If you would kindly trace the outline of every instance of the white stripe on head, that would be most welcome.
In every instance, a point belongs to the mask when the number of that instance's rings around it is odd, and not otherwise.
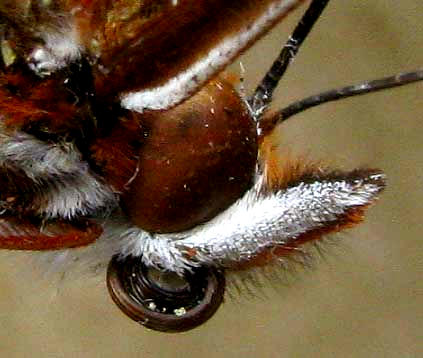
[[[208,81],[212,77],[234,60],[241,50],[245,48],[249,43],[266,29],[278,18],[291,10],[293,6],[298,4],[299,0],[281,0],[268,7],[266,11],[251,24],[243,28],[235,35],[225,39],[215,47],[203,58],[192,65],[187,69],[164,84],[154,88],[149,88],[135,92],[123,94],[121,98],[121,104],[124,108],[142,113],[146,109],[157,110],[161,110],[170,108],[186,99],[192,95]]]

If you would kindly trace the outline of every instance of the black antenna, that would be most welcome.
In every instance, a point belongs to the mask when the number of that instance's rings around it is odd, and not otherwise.
[[[297,53],[301,45],[308,35],[313,26],[323,11],[329,1],[330,0],[313,0],[300,21],[297,25],[292,34],[282,49],[279,55],[265,75],[256,89],[253,95],[249,98],[248,102],[252,111],[257,117],[259,119],[264,111],[270,103],[272,99],[273,93],[284,74]]]
[[[275,127],[277,125],[292,116],[307,109],[329,102],[339,100],[345,98],[382,90],[405,85],[423,80],[423,69],[410,72],[402,73],[392,76],[365,82],[340,88],[334,89],[311,96],[292,103],[271,116],[266,118],[259,122],[260,134],[265,135],[272,131]]]

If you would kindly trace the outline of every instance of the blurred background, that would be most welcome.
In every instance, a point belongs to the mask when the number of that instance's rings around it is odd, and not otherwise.
[[[0,357],[238,357],[423,357],[422,337],[423,327],[423,257],[422,253],[423,177],[423,83],[324,105],[294,117],[280,127],[276,136],[283,151],[328,163],[333,167],[347,169],[365,166],[382,168],[388,175],[388,186],[377,205],[371,208],[364,224],[341,235],[341,244],[329,249],[324,261],[319,261],[314,269],[298,273],[290,284],[275,291],[270,285],[263,288],[267,298],[252,299],[248,294],[235,301],[228,299],[212,320],[198,329],[181,334],[166,334],[148,331],[126,318],[111,301],[102,278],[96,279],[84,277],[67,281],[60,288],[39,279],[39,272],[31,267],[27,254],[0,253]],[[275,96],[274,108],[282,107],[294,100],[331,88],[380,77],[423,66],[423,3],[419,0],[375,0],[371,1],[333,1],[303,47]],[[252,90],[276,55],[303,11],[303,6],[258,43],[240,59],[245,67],[245,87]],[[232,65],[232,71],[239,73],[239,63]]]

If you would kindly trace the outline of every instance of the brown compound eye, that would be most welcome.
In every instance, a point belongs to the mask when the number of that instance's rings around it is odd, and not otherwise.
[[[211,318],[222,303],[225,289],[225,279],[223,273],[211,268],[199,268],[183,277],[171,272],[163,272],[156,269],[146,267],[139,258],[130,257],[122,258],[114,256],[109,264],[107,275],[107,285],[112,299],[123,312],[130,318],[148,328],[165,332],[181,332],[195,328]]]
[[[139,173],[131,183],[129,190],[122,196],[122,205],[134,224],[147,231],[164,233],[183,231],[209,220],[228,207],[239,198],[251,187],[256,167],[258,150],[256,125],[244,102],[229,82],[222,80],[213,80],[192,98],[169,110],[147,112],[142,114],[141,122],[150,134],[143,141],[138,156]]]

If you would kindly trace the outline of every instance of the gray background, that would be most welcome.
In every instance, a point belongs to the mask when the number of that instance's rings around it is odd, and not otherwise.
[[[282,148],[292,154],[322,160],[334,166],[349,169],[361,166],[382,167],[388,175],[389,185],[378,204],[370,210],[365,224],[342,235],[342,244],[329,250],[329,255],[312,270],[297,274],[293,283],[275,292],[270,286],[265,288],[268,299],[245,298],[235,302],[228,300],[211,321],[196,330],[183,334],[169,335],[147,331],[124,317],[111,302],[102,281],[83,277],[69,281],[58,291],[56,286],[39,280],[37,270],[25,270],[30,264],[25,254],[0,254],[0,357],[234,357],[242,355],[246,357],[422,357],[421,342],[423,310],[422,287],[422,212],[423,146],[420,141],[423,127],[422,94],[423,85],[421,84],[322,106],[296,117],[281,127],[276,136]],[[423,66],[423,42],[422,25],[423,3],[419,0],[375,0],[371,1],[333,1],[304,47],[277,94],[276,108],[293,100],[326,89]],[[264,72],[301,13],[300,9],[242,58],[246,71],[246,86],[251,89]],[[231,69],[239,71],[238,64]]]

